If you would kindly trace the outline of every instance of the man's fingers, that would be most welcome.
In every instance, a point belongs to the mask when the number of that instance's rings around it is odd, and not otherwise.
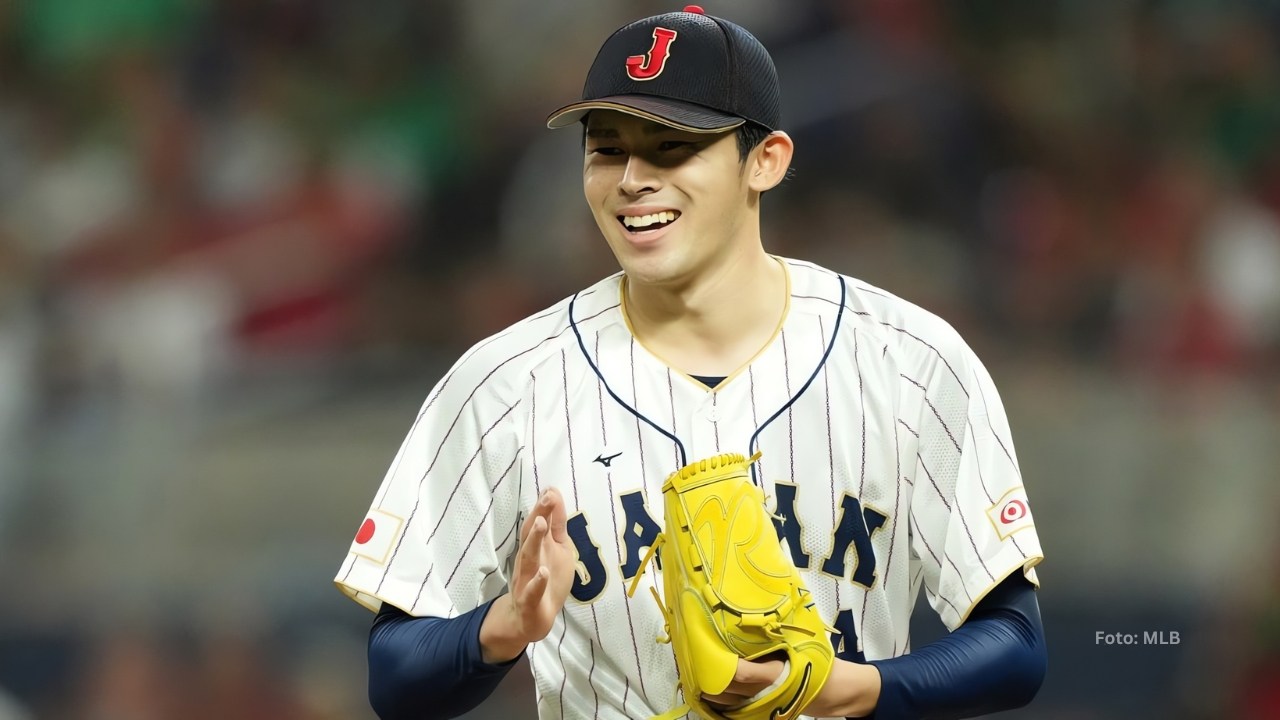
[[[740,660],[737,672],[729,687],[729,691],[742,691],[746,694],[750,695],[777,680],[785,668],[785,664],[782,660],[773,659],[752,661]]]
[[[529,608],[536,607],[542,596],[548,584],[548,571],[546,567],[542,565],[533,575],[520,594],[521,595],[519,604],[521,608]]]
[[[702,694],[703,700],[709,704],[720,710],[732,708],[745,702],[749,696],[742,696],[727,692],[715,695]]]
[[[568,542],[567,525],[567,512],[563,496],[557,488],[549,488],[541,494],[523,523],[520,532],[520,542],[525,542],[538,518],[545,518],[549,524],[551,537],[558,543],[562,544]]]
[[[735,681],[722,693],[714,695],[703,694],[703,699],[709,703],[726,707],[733,707],[744,703],[767,687],[769,683],[760,683],[746,684]]]
[[[532,529],[534,521],[539,516],[535,503],[535,507],[523,521],[519,534],[519,539],[522,544],[525,541]]]
[[[549,519],[554,502],[550,494],[555,491],[549,489],[543,492],[534,505],[524,522],[521,529],[521,540],[523,541],[532,529],[533,525],[537,518],[541,517]]]
[[[531,565],[535,568],[541,563],[542,551],[542,543],[547,531],[547,521],[541,516],[531,517],[529,529],[518,552],[517,561],[519,567],[517,571],[517,578],[522,574],[518,571],[526,569]]]
[[[768,683],[746,684],[735,681],[722,693],[715,695],[704,694],[703,696],[707,701],[730,706],[740,704],[766,688]]]
[[[556,488],[549,488],[545,494],[550,499],[549,514],[550,527],[552,539],[559,543],[568,542],[566,509],[563,497]]]
[[[777,679],[785,668],[785,663],[777,659],[750,661],[739,659],[738,667],[733,679],[723,693],[713,695],[703,694],[704,700],[714,705],[729,707],[740,705],[766,688]]]

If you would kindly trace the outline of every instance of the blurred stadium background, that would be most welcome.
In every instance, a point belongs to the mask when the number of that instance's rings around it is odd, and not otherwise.
[[[330,580],[416,409],[442,371],[471,343],[615,270],[581,198],[579,136],[543,130],[544,115],[575,96],[603,35],[626,21],[681,5],[650,0],[12,0],[0,3],[0,579],[0,718],[135,720],[182,718],[366,719],[364,642],[371,616],[336,592]],[[1004,395],[1048,559],[1040,571],[1052,667],[1039,700],[1016,718],[1280,718],[1280,477],[1280,6],[1274,2],[1095,0],[704,0],[708,11],[745,24],[771,47],[781,72],[797,177],[765,199],[766,246],[856,275],[936,311],[959,327],[989,365]],[[532,685],[521,668],[475,718],[532,718]],[[1095,632],[1176,632],[1180,644],[1124,647],[1096,644]],[[922,613],[917,645],[939,629]]]

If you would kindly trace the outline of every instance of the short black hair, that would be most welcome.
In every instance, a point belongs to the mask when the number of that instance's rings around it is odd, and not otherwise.
[[[761,125],[749,121],[737,127],[735,132],[740,156],[740,162],[745,163],[751,151],[768,137],[771,131]]]

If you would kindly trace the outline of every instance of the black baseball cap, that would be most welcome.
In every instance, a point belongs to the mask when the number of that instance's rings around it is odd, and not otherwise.
[[[749,121],[772,131],[780,125],[780,91],[776,69],[767,50],[754,36],[740,26],[720,18],[706,15],[702,8],[692,4],[681,11],[644,18],[618,29],[603,43],[588,73],[581,100],[561,108],[548,116],[548,128],[562,128],[584,119],[590,111],[598,109],[614,110],[692,132],[711,133],[735,128]]]

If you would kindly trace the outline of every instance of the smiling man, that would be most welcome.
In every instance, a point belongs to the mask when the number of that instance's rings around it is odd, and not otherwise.
[[[694,461],[721,453],[760,454],[750,476],[776,504],[775,529],[830,635],[836,661],[803,711],[808,717],[964,718],[1027,704],[1046,673],[1035,567],[1042,555],[1004,410],[988,372],[963,340],[942,319],[879,288],[815,265],[766,253],[760,231],[760,198],[785,178],[795,148],[781,126],[778,78],[766,49],[743,28],[692,7],[630,23],[607,38],[588,74],[582,99],[551,114],[549,126],[584,128],[584,198],[622,271],[474,346],[432,390],[364,519],[336,580],[342,590],[377,613],[369,644],[370,699],[382,718],[454,717],[482,703],[517,657],[528,652],[541,718],[635,718],[683,715],[690,699],[677,696],[680,679],[663,612],[646,593],[626,592],[661,533],[663,480]],[[790,676],[787,662],[774,658],[743,659],[725,691],[704,700],[729,716]],[[909,620],[920,588],[951,633],[926,647],[910,648]],[[651,572],[638,580],[659,590],[662,576]]]

